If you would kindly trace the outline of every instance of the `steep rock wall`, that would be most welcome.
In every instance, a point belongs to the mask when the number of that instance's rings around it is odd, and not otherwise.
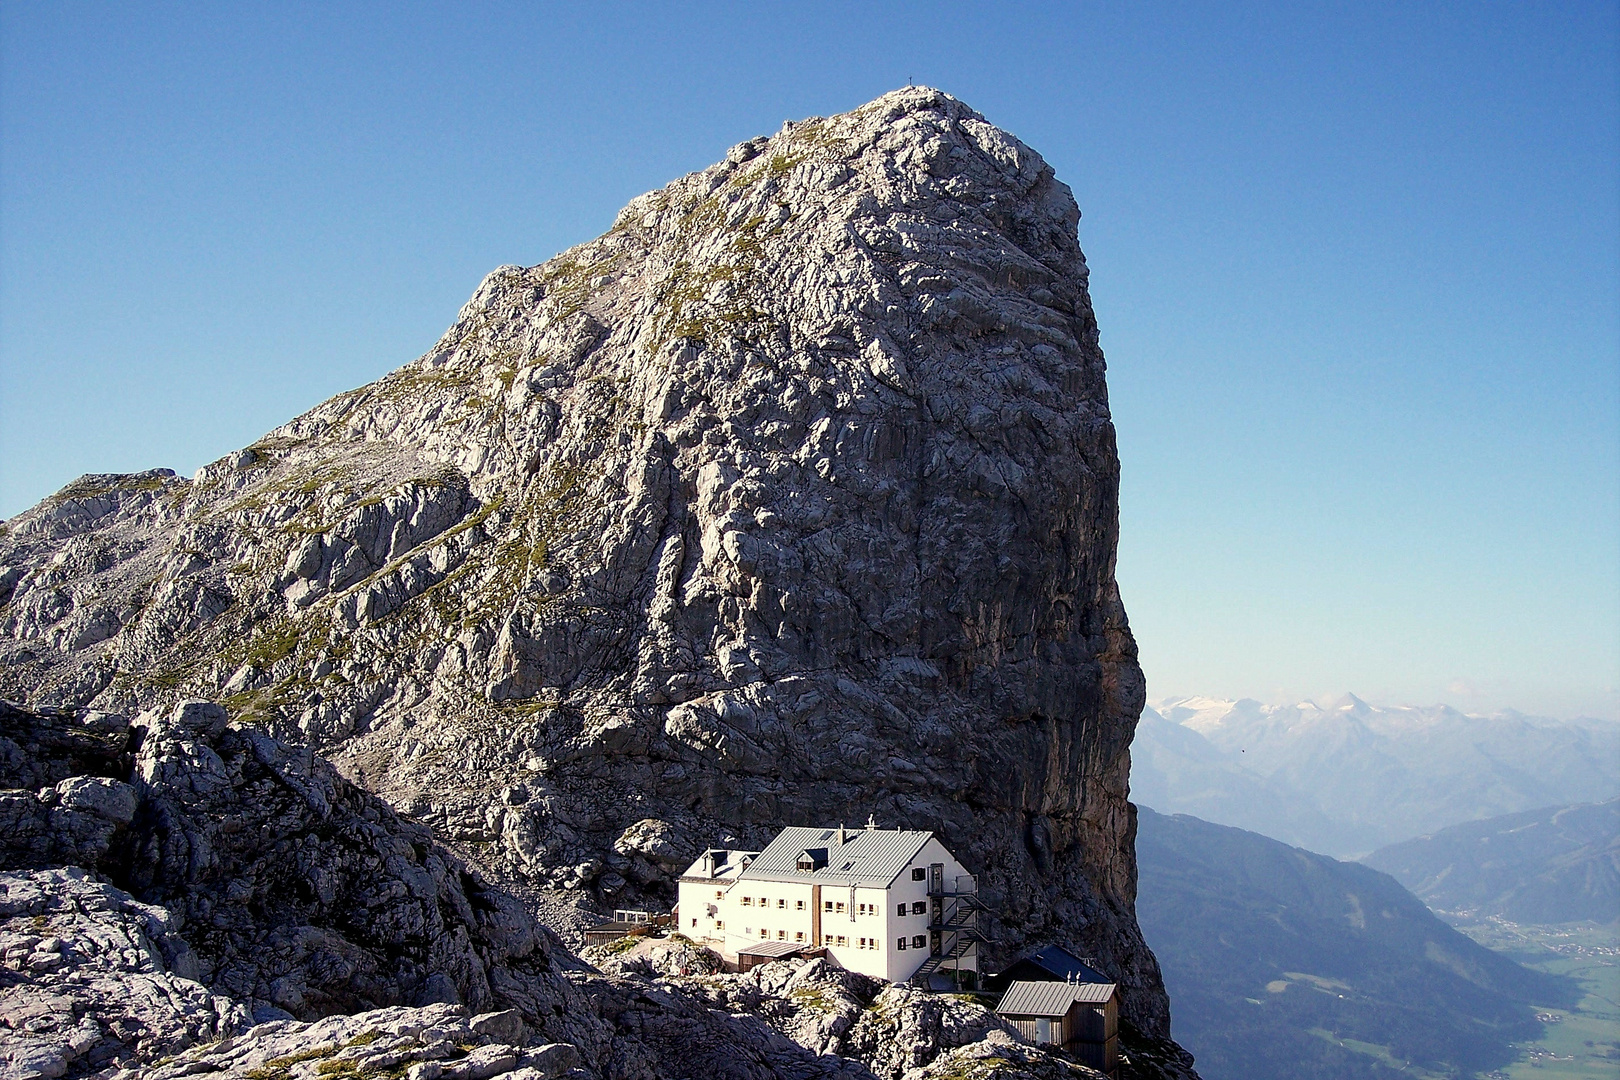
[[[1056,940],[1092,957],[1127,987],[1126,1015],[1150,1035],[1167,1032],[1168,1012],[1156,965],[1138,933],[1127,753],[1144,686],[1113,575],[1119,471],[1074,199],[1039,155],[945,93],[908,87],[845,115],[796,123],[629,205],[606,235],[536,267],[496,269],[432,351],[382,380],[333,399],[187,480],[163,472],[85,478],[8,524],[0,543],[0,693],[34,702],[118,709],[163,697],[223,696],[236,717],[321,746],[356,780],[430,823],[490,868],[601,903],[669,895],[670,876],[699,848],[725,836],[758,845],[783,823],[862,822],[938,830],[998,902],[997,950]]]

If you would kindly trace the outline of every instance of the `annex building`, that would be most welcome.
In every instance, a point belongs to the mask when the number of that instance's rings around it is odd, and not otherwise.
[[[706,850],[679,879],[677,930],[718,950],[726,960],[746,967],[749,960],[822,949],[843,968],[896,983],[941,973],[976,981],[978,961],[977,915],[980,910],[975,880],[931,832],[879,829],[870,823],[865,829],[789,827],[758,852],[717,849]]]

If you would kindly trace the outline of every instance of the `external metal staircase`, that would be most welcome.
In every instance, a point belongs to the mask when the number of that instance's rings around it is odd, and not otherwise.
[[[973,953],[975,962],[968,966],[967,974],[977,978],[976,946],[986,941],[979,930],[979,915],[990,911],[978,896],[976,882],[971,876],[963,875],[950,884],[937,877],[929,881],[930,922],[928,926],[931,952],[910,978],[912,982],[925,988],[931,985],[936,974],[948,973],[959,989],[964,974],[961,961]]]
[[[977,934],[970,936],[959,933],[948,951],[930,955],[919,967],[912,977],[913,981],[926,983],[933,974],[941,970],[946,963],[960,960],[982,940]]]

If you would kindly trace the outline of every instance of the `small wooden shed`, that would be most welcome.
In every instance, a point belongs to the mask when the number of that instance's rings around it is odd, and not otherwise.
[[[763,941],[737,949],[737,968],[739,972],[745,972],[758,965],[802,954],[807,950],[806,944],[781,941]]]
[[[607,944],[626,937],[633,933],[645,933],[649,929],[646,923],[613,920],[599,923],[585,929],[584,934],[586,946],[595,946]]]
[[[1044,981],[1021,981],[1011,983],[995,1011],[1027,1040],[1037,1045],[1054,1045],[1073,1055],[1084,1064],[1113,1076],[1118,1063],[1118,998],[1115,984]]]

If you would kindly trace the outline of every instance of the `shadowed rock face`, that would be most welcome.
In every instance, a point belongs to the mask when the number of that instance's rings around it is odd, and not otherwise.
[[[419,824],[400,819],[378,798],[356,788],[311,751],[280,742],[255,729],[228,726],[225,710],[209,702],[187,702],[165,715],[146,713],[120,726],[116,717],[41,715],[0,703],[0,869],[55,874],[92,871],[167,911],[165,927],[185,934],[187,963],[168,966],[259,1013],[267,1008],[307,1019],[404,1002],[454,1000],[477,1009],[491,1005],[490,966],[531,974],[552,970],[552,941],[518,902],[470,873]],[[78,772],[34,792],[35,782],[64,771]],[[70,879],[53,880],[44,893],[77,890]],[[99,896],[102,882],[83,886]]]
[[[777,961],[741,974],[719,974],[720,957],[678,936],[624,941],[589,951],[600,972],[553,943],[515,899],[477,880],[420,825],[402,821],[377,799],[344,782],[319,755],[234,724],[211,702],[185,702],[166,715],[148,713],[121,727],[114,716],[0,707],[0,800],[8,817],[0,837],[0,1080],[48,1080],[134,1069],[122,1076],[169,1080],[205,1072],[254,1080],[320,1080],[337,1075],[449,1080],[551,1080],[564,1073],[588,1080],[650,1080],[671,1076],[711,1076],[739,1080],[923,1080],[924,1076],[1077,1079],[1100,1075],[1019,1043],[983,1005],[883,984],[814,958]],[[1124,1080],[1196,1080],[1184,1061],[1126,1029]],[[89,768],[33,792],[13,785],[40,777]],[[122,780],[92,771],[123,766]]]
[[[916,87],[737,146],[723,162],[633,201],[606,235],[534,268],[501,267],[485,280],[448,333],[421,360],[317,408],[185,481],[165,472],[85,478],[9,523],[0,544],[0,692],[32,702],[122,709],[163,697],[223,696],[237,718],[322,746],[351,777],[428,822],[492,869],[599,903],[665,898],[682,861],[724,834],[759,845],[780,825],[845,821],[937,830],[999,900],[998,950],[1055,940],[1091,957],[1126,986],[1125,1014],[1150,1035],[1168,1030],[1159,972],[1137,929],[1127,751],[1144,688],[1114,577],[1118,466],[1073,197],[1037,154],[948,95]]]

